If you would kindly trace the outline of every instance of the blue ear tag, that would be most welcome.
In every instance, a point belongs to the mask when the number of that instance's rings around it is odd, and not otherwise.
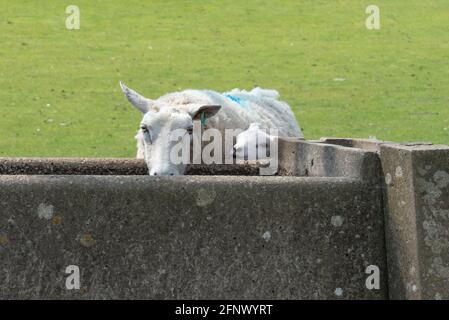
[[[202,112],[200,117],[201,125],[204,126],[206,125],[206,120],[204,112]]]

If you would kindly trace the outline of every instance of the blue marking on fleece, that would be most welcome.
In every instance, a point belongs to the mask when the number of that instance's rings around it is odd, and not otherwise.
[[[237,103],[241,105],[242,104],[241,102],[241,98],[228,94],[225,94],[224,96]]]

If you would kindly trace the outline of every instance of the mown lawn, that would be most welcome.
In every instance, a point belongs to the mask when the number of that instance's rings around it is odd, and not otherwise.
[[[140,114],[130,107],[120,91],[118,81],[123,80],[131,87],[152,98],[168,92],[188,88],[206,88],[224,91],[237,87],[250,89],[255,85],[277,89],[294,110],[307,138],[313,139],[325,136],[376,137],[380,139],[403,141],[415,140],[449,144],[449,0],[429,0],[361,1],[357,0],[259,1],[176,1],[170,0],[46,1],[0,0],[0,156],[54,156],[129,157],[135,155],[134,134],[139,125]],[[365,26],[365,7],[370,4],[379,5],[381,12],[381,30],[368,31]],[[65,28],[65,7],[77,4],[81,11],[81,29],[70,31]]]

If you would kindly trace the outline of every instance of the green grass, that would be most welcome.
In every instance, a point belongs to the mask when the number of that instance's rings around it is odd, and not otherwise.
[[[381,30],[371,32],[365,28],[365,9],[372,1],[347,0],[267,1],[176,1],[172,0],[120,1],[0,0],[0,156],[57,156],[130,157],[135,155],[134,134],[138,126],[141,115],[131,108],[123,96],[118,85],[120,79],[145,95],[155,98],[165,93],[186,88],[205,88],[225,91],[236,87],[249,89],[256,85],[277,89],[294,110],[307,138],[312,139],[323,136],[376,137],[380,139],[402,141],[418,140],[449,144],[449,2],[445,0],[375,0],[381,11]],[[65,7],[71,4],[79,5],[81,12],[81,30],[70,31],[65,28]]]

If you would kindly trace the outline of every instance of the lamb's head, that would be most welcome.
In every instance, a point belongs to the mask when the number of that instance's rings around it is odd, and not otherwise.
[[[259,123],[252,123],[246,131],[240,133],[237,137],[236,143],[234,147],[233,153],[235,158],[241,160],[258,160],[266,158],[270,156],[270,144],[274,138],[265,131],[261,129]]]
[[[161,101],[148,99],[129,88],[120,82],[121,87],[130,103],[144,114],[136,138],[138,142],[138,155],[145,159],[150,175],[182,175],[185,171],[186,165],[190,159],[190,154],[182,154],[183,149],[183,145],[192,143],[192,134],[195,120],[206,119],[215,115],[219,110],[221,106],[205,105],[197,103],[191,103],[179,105],[171,105]]]

